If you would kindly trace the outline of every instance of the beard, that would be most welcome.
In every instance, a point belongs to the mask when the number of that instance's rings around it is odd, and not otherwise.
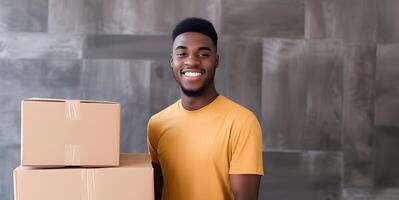
[[[206,89],[205,84],[204,86],[197,90],[191,90],[185,89],[182,85],[181,88],[182,91],[186,96],[191,97],[198,97],[202,95],[205,91],[205,87]]]
[[[181,90],[183,93],[185,95],[189,97],[199,97],[201,96],[208,90],[212,87],[214,87],[214,81],[215,73],[212,73],[210,77],[199,89],[195,90],[191,90],[184,88],[182,84],[180,83],[179,83]],[[175,80],[177,81],[177,79],[175,76]]]

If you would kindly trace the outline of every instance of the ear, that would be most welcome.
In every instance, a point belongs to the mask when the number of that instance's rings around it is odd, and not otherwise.
[[[172,69],[173,65],[173,53],[170,53],[170,66]]]
[[[216,61],[215,64],[216,62],[215,68],[217,68],[219,64],[219,55],[217,53],[216,57]]]

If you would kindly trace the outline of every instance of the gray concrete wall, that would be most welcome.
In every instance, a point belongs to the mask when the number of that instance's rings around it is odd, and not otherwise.
[[[178,98],[178,90],[168,66],[168,56],[171,49],[170,33],[177,21],[187,16],[204,17],[213,22],[220,34],[219,50],[221,61],[217,73],[217,87],[220,92],[253,110],[263,124],[265,175],[262,180],[260,199],[275,200],[388,200],[399,199],[399,132],[399,20],[399,1],[392,0],[168,0],[0,0],[0,200],[13,200],[12,171],[20,162],[20,100],[31,97],[114,100],[122,103],[122,152],[145,152],[146,124],[149,117]]]

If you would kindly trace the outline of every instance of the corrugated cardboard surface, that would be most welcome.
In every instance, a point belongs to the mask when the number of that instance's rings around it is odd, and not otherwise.
[[[154,194],[153,171],[149,155],[145,154],[127,154],[121,156],[121,162],[119,167],[95,168],[72,168],[40,169],[20,166],[14,170],[14,192],[15,200],[108,200],[154,200]]]
[[[116,166],[119,164],[120,134],[120,104],[113,102],[87,101],[75,100],[40,99],[29,99],[22,101],[21,112],[21,164],[25,166]]]

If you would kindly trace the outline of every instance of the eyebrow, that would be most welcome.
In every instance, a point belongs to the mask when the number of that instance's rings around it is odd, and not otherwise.
[[[210,51],[212,50],[208,47],[200,47],[199,50],[206,50]]]
[[[183,50],[189,49],[185,46],[179,45],[181,46],[178,46],[174,49],[176,50],[181,49],[185,49]],[[198,50],[206,50],[211,51],[211,48],[207,47],[199,47]]]
[[[176,50],[181,49],[187,49],[187,47],[185,46],[178,46],[174,49]]]

